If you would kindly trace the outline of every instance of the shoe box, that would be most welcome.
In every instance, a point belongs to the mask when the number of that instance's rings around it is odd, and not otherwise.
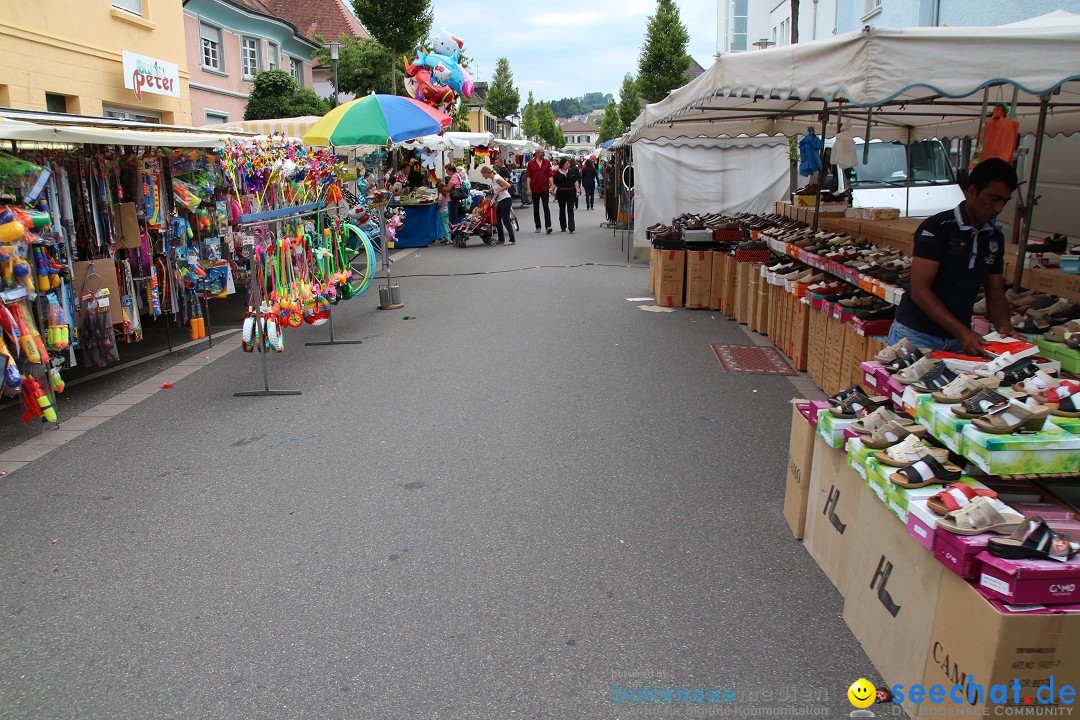
[[[1040,704],[1043,699],[1061,700],[1059,693],[1063,685],[1075,685],[1080,675],[1080,606],[1018,606],[990,599],[975,586],[952,573],[944,573],[938,595],[934,623],[926,649],[924,671],[900,681],[907,687],[920,681],[924,688],[944,687],[943,702],[930,706],[936,715],[959,714],[998,717],[1014,714],[1055,714],[1050,707],[1063,716],[1072,705]],[[956,685],[963,687],[965,700],[959,703],[950,697],[949,690]],[[918,714],[918,707],[907,701],[903,706],[913,718]],[[992,691],[993,686],[1006,686],[1008,692]],[[1015,706],[1010,710],[997,707],[1002,705]]]
[[[983,552],[976,557],[979,562],[977,584],[984,594],[1014,604],[1045,604],[1080,603],[1080,555],[1064,562],[1049,560],[1010,560],[997,557],[988,552]],[[1051,526],[1074,537],[1078,536],[1075,532],[1069,533],[1052,521],[1047,521]]]
[[[846,588],[848,563],[856,527],[860,495],[865,494],[861,487],[862,479],[847,465],[843,451],[833,448],[815,435],[804,527],[804,546],[832,583],[843,595]]]
[[[757,291],[758,293],[754,321],[752,325],[753,329],[759,333],[767,335],[769,331],[772,290],[773,286],[769,285],[764,276],[761,276],[758,285]]]
[[[804,529],[814,449],[815,431],[810,422],[811,410],[815,409],[808,400],[792,400],[792,415],[784,506],[783,513],[796,539],[803,539]]]
[[[659,272],[661,250],[653,245],[650,249],[649,282],[649,293],[656,293],[656,279]]]
[[[751,297],[750,288],[752,272],[756,266],[748,262],[739,262],[737,265],[737,284],[734,317],[739,324],[746,324],[749,313],[749,301]]]
[[[686,274],[685,307],[692,309],[706,309],[710,307],[712,302],[712,267],[715,253],[710,249],[703,250],[693,249],[686,249]]]
[[[723,298],[726,293],[725,276],[727,265],[732,259],[729,253],[719,252],[714,252],[713,256],[712,265],[710,287],[711,287],[709,308],[712,310],[722,310],[723,306]]]
[[[666,307],[682,307],[684,300],[686,260],[686,250],[661,250],[654,290],[657,304]]]
[[[1063,474],[1077,472],[1080,453],[1080,435],[1068,431],[1054,422],[1047,422],[1041,431],[1034,433],[1018,433],[1006,435],[981,432],[973,424],[963,427],[964,455],[985,473],[992,475]]]
[[[857,521],[848,527],[852,533],[843,618],[880,674],[890,685],[907,684],[923,674],[944,570],[927,549],[909,537],[904,527],[875,495],[859,487]]]

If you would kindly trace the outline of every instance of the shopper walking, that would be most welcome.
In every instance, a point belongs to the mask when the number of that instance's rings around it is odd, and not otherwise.
[[[532,196],[535,232],[539,234],[541,230],[540,209],[542,204],[543,208],[544,224],[548,234],[552,233],[551,218],[548,201],[548,194],[552,187],[551,180],[551,163],[545,159],[545,150],[540,147],[527,165],[526,172],[529,190]]]
[[[581,183],[584,190],[586,202],[586,209],[590,210],[594,209],[594,197],[598,175],[598,172],[591,159],[586,159],[581,174]]]
[[[572,158],[570,162],[568,173],[574,180],[577,185],[578,190],[574,198],[574,205],[575,211],[579,206],[581,179],[581,174],[579,166],[579,160],[576,158]]]
[[[505,241],[504,226],[509,236],[509,244],[513,245],[517,243],[511,219],[512,199],[509,192],[511,185],[508,180],[497,174],[490,165],[481,165],[480,172],[484,179],[492,184],[492,193],[496,204],[498,240],[500,244]]]
[[[575,201],[580,192],[579,184],[570,173],[569,158],[564,158],[559,161],[559,166],[552,179],[553,191],[559,206],[559,219],[561,231],[566,232],[568,228],[572,235],[575,231],[574,208]]]
[[[445,183],[439,182],[436,187],[438,194],[438,206],[440,217],[439,241],[447,244],[451,242],[449,211],[449,188]]]
[[[462,212],[461,201],[465,199],[466,193],[462,180],[455,165],[451,163],[444,166],[447,173],[445,182],[449,190],[449,220],[452,225],[456,224],[461,221]]]
[[[506,180],[510,180],[511,174],[502,157],[500,156],[494,160],[494,171]]]

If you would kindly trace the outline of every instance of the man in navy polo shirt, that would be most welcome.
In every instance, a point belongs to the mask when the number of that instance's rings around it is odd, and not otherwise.
[[[1003,274],[1004,237],[994,221],[1009,200],[1018,183],[1016,172],[1006,161],[993,157],[980,163],[971,171],[963,202],[955,208],[926,218],[915,234],[910,284],[900,303],[888,339],[890,345],[906,337],[918,347],[982,356],[983,338],[971,329],[971,316],[980,286],[985,288],[987,316],[1000,335],[1016,336],[1010,324],[1010,310],[1005,294]]]

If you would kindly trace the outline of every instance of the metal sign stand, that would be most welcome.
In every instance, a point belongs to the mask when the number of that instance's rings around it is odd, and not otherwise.
[[[233,397],[258,397],[302,395],[300,390],[278,390],[269,388],[267,357],[270,350],[266,343],[266,328],[263,324],[261,309],[263,298],[263,289],[260,283],[257,289],[254,305],[254,316],[255,329],[258,334],[258,345],[262,356],[261,363],[264,386],[262,390],[236,392]],[[282,221],[303,216],[320,210],[326,205],[322,202],[258,213],[253,213],[241,216],[239,227],[263,224],[273,221],[280,227]],[[255,282],[256,274],[254,251],[249,261],[251,282]]]
[[[333,324],[333,311],[332,309],[328,321],[330,336],[329,340],[321,341],[316,341],[306,342],[304,346],[326,346],[362,344],[362,340],[335,340]]]

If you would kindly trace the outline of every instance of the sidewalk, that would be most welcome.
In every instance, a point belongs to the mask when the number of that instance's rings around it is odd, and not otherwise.
[[[0,480],[2,551],[0,690],[6,717],[453,718],[644,718],[650,708],[617,696],[650,685],[734,689],[732,702],[669,703],[673,717],[809,709],[832,718],[851,711],[844,692],[857,677],[878,678],[840,617],[841,598],[788,530],[781,514],[792,384],[783,377],[723,373],[707,343],[750,343],[740,326],[709,312],[644,313],[625,299],[647,295],[647,267],[628,267],[610,230],[597,229],[602,212],[581,212],[576,234],[535,235],[528,225],[515,246],[435,247],[413,251],[391,267],[406,308],[380,312],[377,289],[338,307],[334,334],[362,345],[304,348],[304,341],[326,339],[325,327],[288,332],[285,353],[269,356],[271,387],[303,391],[298,397],[234,398],[232,392],[262,388],[258,355],[229,351],[205,364],[178,365],[173,389],[151,393]]]

